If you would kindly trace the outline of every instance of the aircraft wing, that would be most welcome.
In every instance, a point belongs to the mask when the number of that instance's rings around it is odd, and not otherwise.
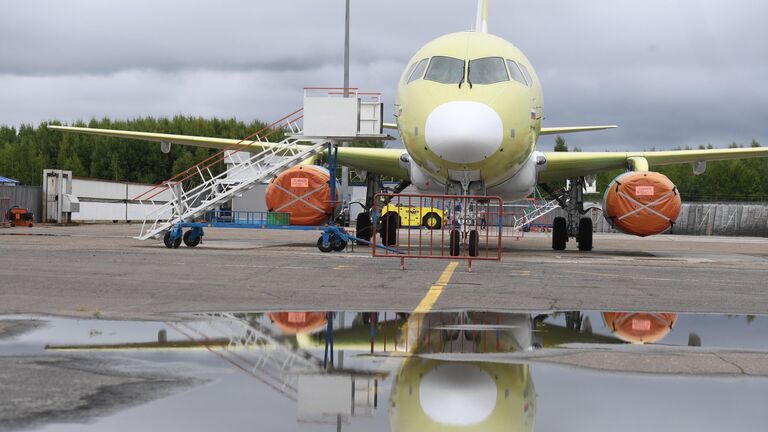
[[[49,125],[48,129],[91,135],[148,141],[160,142],[218,149],[226,149],[259,152],[271,144],[247,141],[240,146],[236,146],[242,140],[232,139],[181,135],[106,129],[86,128]],[[375,148],[339,147],[338,152],[338,160],[340,164],[369,172],[402,179],[407,178],[407,170],[400,166],[399,157],[402,149]]]
[[[608,170],[627,167],[630,158],[638,157],[647,159],[649,167],[708,161],[768,157],[768,147],[754,147],[751,148],[715,149],[641,152],[545,152],[547,163],[546,169],[539,174],[539,182],[544,183],[589,175]]]
[[[564,127],[542,127],[540,131],[540,135],[553,135],[571,133],[580,132],[595,131],[616,128],[619,126],[615,125],[602,125],[600,126],[586,126]]]

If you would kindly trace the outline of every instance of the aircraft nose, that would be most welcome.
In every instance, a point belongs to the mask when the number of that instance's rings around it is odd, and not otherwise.
[[[481,161],[496,152],[501,146],[503,139],[503,123],[497,112],[487,105],[478,102],[466,101],[454,101],[439,106],[432,111],[427,119],[425,127],[425,138],[428,148],[445,161],[456,163],[472,163]]]

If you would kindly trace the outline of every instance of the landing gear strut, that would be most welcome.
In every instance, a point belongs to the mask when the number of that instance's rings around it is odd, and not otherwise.
[[[584,177],[574,178],[569,180],[569,188],[559,195],[552,192],[552,190],[544,185],[542,188],[555,198],[566,213],[566,217],[556,217],[553,222],[552,241],[552,248],[555,250],[565,250],[567,243],[570,238],[575,238],[578,244],[579,251],[591,251],[593,248],[593,225],[591,217],[587,216],[588,210],[584,209],[583,191],[587,182]]]

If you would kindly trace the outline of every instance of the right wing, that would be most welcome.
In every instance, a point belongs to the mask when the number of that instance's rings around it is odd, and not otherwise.
[[[595,131],[616,128],[619,126],[615,125],[603,125],[601,126],[586,126],[564,127],[542,127],[540,131],[540,136],[549,135],[553,135],[580,132]]]
[[[255,141],[244,141],[233,139],[180,135],[120,130],[74,127],[48,125],[48,129],[91,135],[159,142],[210,148],[222,150],[226,149],[255,152],[261,151],[274,143],[267,143]],[[338,160],[339,164],[381,175],[402,179],[406,179],[408,175],[407,170],[401,167],[399,159],[402,150],[385,148],[338,147]]]

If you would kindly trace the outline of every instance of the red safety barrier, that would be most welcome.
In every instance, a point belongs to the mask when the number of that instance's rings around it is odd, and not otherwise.
[[[497,261],[501,259],[502,217],[502,201],[500,197],[478,196],[433,195],[407,194],[383,194],[377,194],[374,203],[374,216],[373,233],[376,245],[372,246],[372,256],[400,258],[402,270],[406,259],[446,259],[451,260],[466,259],[471,273],[472,269],[472,261]]]

